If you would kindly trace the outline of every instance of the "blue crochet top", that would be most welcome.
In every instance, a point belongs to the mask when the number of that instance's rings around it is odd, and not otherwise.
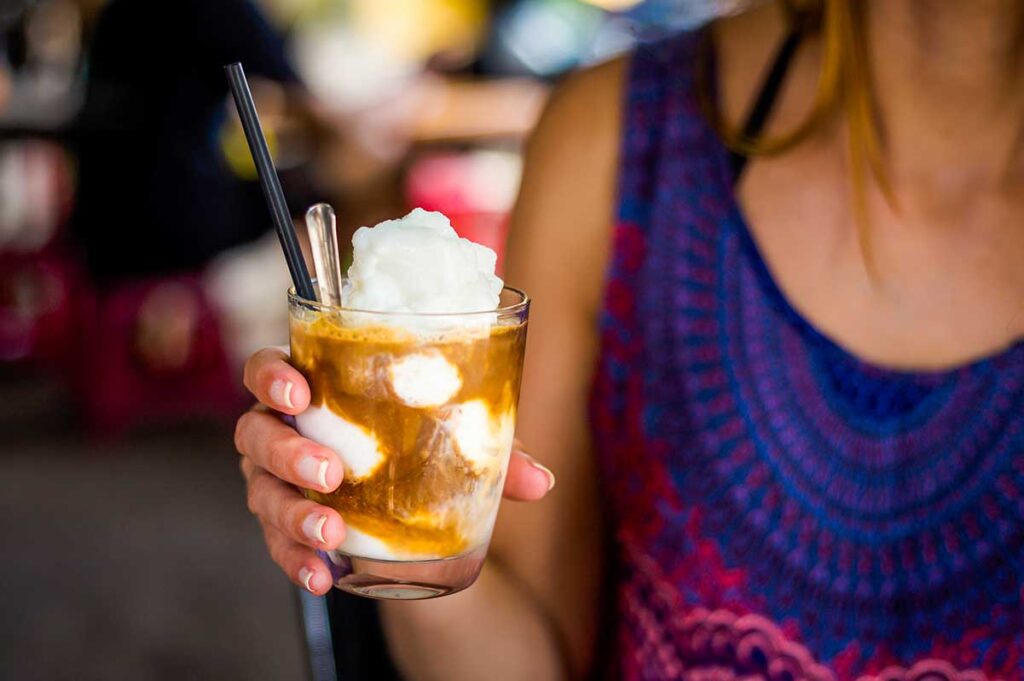
[[[687,33],[637,51],[632,60],[626,94],[617,226],[601,325],[602,348],[592,402],[592,417],[615,529],[615,677],[629,679],[995,679],[1024,680],[1024,343],[952,370],[923,373],[889,370],[859,359],[818,331],[789,304],[762,259],[733,196],[727,151],[701,114],[694,81],[698,36]]]

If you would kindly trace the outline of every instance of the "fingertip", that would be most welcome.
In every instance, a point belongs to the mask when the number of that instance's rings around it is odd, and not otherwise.
[[[521,491],[521,499],[527,501],[538,501],[546,497],[553,488],[553,483],[547,475],[538,472],[533,475],[529,484],[525,485]]]
[[[280,409],[289,409],[294,408],[290,398],[294,388],[294,383],[284,378],[279,377],[273,379],[267,392],[273,407]]]
[[[323,595],[327,593],[331,586],[331,580],[327,570],[321,561],[314,562],[310,561],[300,567],[296,576],[296,582],[301,586],[314,595]]]
[[[305,410],[310,405],[311,395],[308,385],[304,379],[299,375],[298,380],[292,381],[291,397],[292,411],[287,412],[294,415],[298,414]]]
[[[527,455],[528,459],[528,463],[535,471],[540,473],[543,477],[544,490],[543,494],[545,495],[553,490],[556,484],[556,478],[553,472],[548,468]]]
[[[254,394],[260,392],[260,378],[278,362],[286,362],[286,355],[276,348],[270,347],[258,350],[246,360],[243,371],[243,384]]]
[[[297,415],[304,411],[309,405],[311,397],[308,385],[303,377],[293,368],[289,366],[276,371],[267,390],[267,394],[271,401],[269,405],[276,410],[291,415]]]
[[[340,516],[331,509],[323,528],[324,546],[326,550],[333,550],[338,548],[346,536],[346,528],[344,523]]]
[[[314,594],[322,595],[331,588],[332,581],[328,568],[315,552],[290,539],[286,532],[266,522],[262,522],[264,536],[272,558],[281,568],[292,582]]]
[[[337,490],[343,482],[344,476],[344,466],[338,456],[332,450],[328,450],[333,458],[333,462],[327,468],[324,475],[325,483],[325,490],[328,492],[333,492]]]
[[[329,493],[335,491],[341,484],[344,478],[344,466],[340,458],[333,450],[311,440],[303,439],[304,446],[296,453],[294,463],[294,482],[323,493]],[[287,477],[291,478],[287,471],[281,471]]]
[[[324,550],[335,550],[345,538],[346,531],[344,523],[339,514],[332,509],[321,505],[312,505],[313,511],[300,511],[305,514],[295,534],[297,538],[314,548]]]
[[[555,484],[555,477],[552,471],[538,462],[531,456],[520,450],[514,450],[506,478],[505,496],[516,500],[529,501],[536,501],[545,497],[553,488]]]
[[[261,402],[275,410],[295,416],[307,408],[311,397],[309,387],[301,373],[288,362],[287,355],[277,348],[266,348],[254,354],[247,362],[244,373],[244,384]]]
[[[292,376],[279,372],[272,380],[266,392],[269,402],[268,406],[278,411],[293,415],[298,414],[308,405],[308,393],[306,397],[306,404],[300,406],[298,398],[301,397],[302,387]]]

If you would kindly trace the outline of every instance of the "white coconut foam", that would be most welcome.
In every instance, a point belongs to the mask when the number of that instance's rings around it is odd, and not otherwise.
[[[401,560],[407,557],[392,551],[386,543],[378,538],[358,530],[347,524],[345,537],[338,549],[354,556],[380,560]]]
[[[407,406],[419,408],[440,406],[456,395],[462,386],[462,380],[458,368],[452,364],[439,352],[432,351],[404,356],[392,362],[389,367],[389,380],[391,388],[396,397]]]
[[[496,468],[504,463],[512,446],[514,437],[514,415],[510,413],[493,416],[486,402],[482,400],[472,400],[455,406],[446,421],[453,434],[460,455],[479,473]]]
[[[343,307],[377,312],[454,314],[491,311],[497,309],[503,281],[495,275],[496,255],[493,250],[459,237],[444,214],[416,209],[403,218],[383,222],[372,228],[362,226],[353,236],[353,263],[348,272],[348,281],[342,293]],[[403,317],[399,320],[369,319],[362,323],[384,323],[417,330],[452,326],[452,320]],[[466,319],[458,326],[473,326],[482,320]],[[484,324],[493,323],[492,316],[482,315]],[[350,315],[359,324],[359,315]]]
[[[299,431],[303,436],[313,440],[335,451],[341,459],[345,467],[346,480],[356,480],[364,478],[372,474],[384,459],[377,440],[374,436],[362,428],[322,406],[308,408],[296,417],[296,423]]]

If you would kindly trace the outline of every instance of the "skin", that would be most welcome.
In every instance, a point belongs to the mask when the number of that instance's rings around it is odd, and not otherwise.
[[[939,370],[1003,349],[1024,335],[1024,230],[1018,229],[1024,218],[1024,78],[1020,78],[1022,4],[1013,0],[891,0],[871,2],[868,11],[873,74],[887,143],[886,168],[897,206],[889,205],[872,179],[866,197],[876,275],[868,273],[856,239],[843,120],[831,120],[796,148],[779,157],[753,159],[737,188],[738,199],[771,271],[794,306],[832,338],[865,360],[892,367]],[[535,503],[504,504],[484,572],[474,588],[434,601],[384,604],[384,625],[395,660],[410,679],[555,679],[583,677],[594,664],[602,599],[604,529],[585,403],[597,354],[596,320],[610,248],[625,61],[618,60],[570,76],[554,95],[528,147],[524,181],[513,217],[508,280],[534,296],[518,436],[559,478],[559,486],[547,495],[548,476],[516,454],[505,496]],[[266,410],[295,414],[308,404],[308,387],[278,352],[262,350],[249,361],[245,383],[263,405],[242,418],[236,435],[252,509],[263,523],[272,557],[297,584],[301,567],[312,571],[310,590],[324,594],[329,581],[300,528],[308,514],[327,514],[322,547],[335,547],[344,535],[343,521],[334,512],[303,500],[290,484],[310,484],[295,475],[302,456],[328,459],[328,487],[339,485],[343,468],[334,453],[300,437]],[[722,110],[728,120],[740,120],[749,106],[763,70],[784,30],[774,5],[766,5],[715,25]],[[808,110],[820,61],[820,43],[811,39],[800,49],[767,132],[791,130]],[[273,381],[291,382],[291,406],[270,398]]]

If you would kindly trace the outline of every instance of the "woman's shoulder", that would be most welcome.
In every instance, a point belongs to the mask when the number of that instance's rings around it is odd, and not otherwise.
[[[639,46],[630,52],[568,74],[555,88],[527,145],[525,171],[516,212],[514,216],[510,255],[534,250],[527,247],[532,235],[542,235],[546,251],[559,252],[563,263],[586,285],[589,308],[597,303],[591,292],[600,290],[616,213],[615,201],[620,172],[623,126],[633,124],[630,111],[641,59],[669,63],[673,55],[695,39],[691,34],[680,34],[655,43]],[[513,270],[522,264],[513,258]],[[533,251],[532,260],[540,257]]]
[[[549,300],[559,299],[561,305],[592,309],[597,305],[614,213],[622,91],[629,57],[620,57],[601,64],[577,71],[565,77],[553,92],[537,125],[526,146],[524,174],[510,229],[508,274],[510,283],[542,291]]]
[[[574,72],[565,77],[555,89],[527,146],[527,176],[523,179],[529,183],[531,173],[546,183],[562,185],[566,188],[577,186],[594,188],[606,185],[602,180],[613,174],[616,161],[622,104],[622,94],[629,61],[629,56],[621,56],[606,62]]]
[[[630,56],[624,55],[605,62],[578,70],[564,77],[553,92],[535,134],[534,139],[553,132],[559,136],[568,135],[569,140],[589,137],[595,133],[612,133],[618,120],[621,95],[627,75]]]

